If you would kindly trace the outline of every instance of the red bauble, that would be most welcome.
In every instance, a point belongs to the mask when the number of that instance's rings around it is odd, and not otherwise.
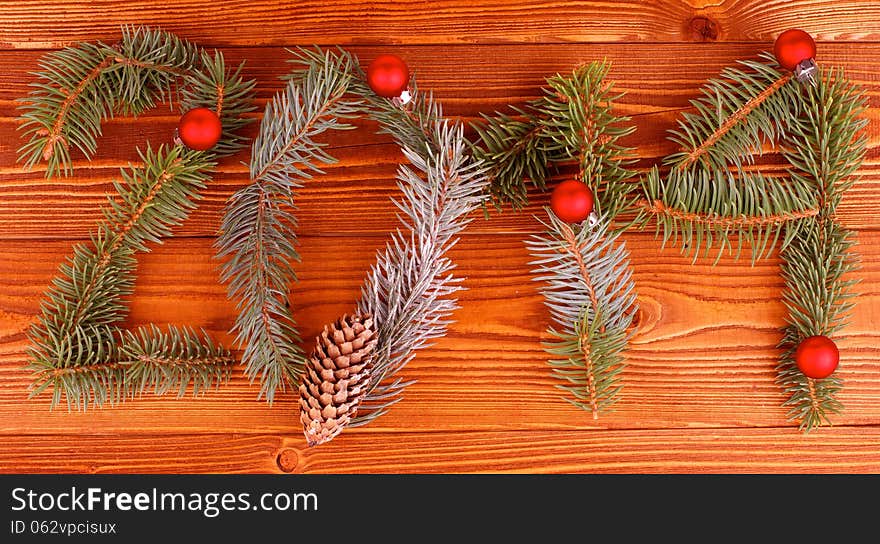
[[[589,216],[593,209],[594,201],[593,193],[587,185],[577,180],[569,180],[561,183],[553,190],[550,199],[550,206],[555,215],[563,221],[570,223],[578,223],[583,221]]]
[[[816,379],[826,378],[834,372],[839,362],[839,351],[835,343],[826,336],[817,335],[806,338],[798,345],[795,354],[795,360],[800,371],[808,377]]]
[[[774,44],[774,54],[778,63],[785,69],[792,71],[803,61],[815,58],[816,54],[816,46],[815,42],[811,36],[803,30],[795,29],[790,29],[779,35]]]
[[[178,136],[185,145],[194,150],[203,151],[209,150],[220,140],[222,132],[222,124],[219,118],[211,109],[200,107],[186,112],[180,119],[178,127]]]
[[[384,54],[377,57],[368,65],[367,72],[367,81],[371,89],[380,96],[391,98],[399,97],[407,87],[409,83],[409,70],[406,64],[400,57],[390,54]]]

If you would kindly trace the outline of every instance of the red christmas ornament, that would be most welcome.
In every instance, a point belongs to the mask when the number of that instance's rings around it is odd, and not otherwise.
[[[808,377],[816,379],[826,378],[834,372],[839,362],[839,351],[835,343],[826,336],[817,335],[806,338],[798,345],[795,354],[795,360],[800,371]]]
[[[399,97],[408,87],[410,75],[406,63],[398,56],[391,54],[384,54],[377,57],[367,66],[367,81],[371,89],[380,96],[391,98]]]
[[[774,46],[774,54],[777,61],[782,67],[793,72],[803,62],[815,58],[816,54],[816,44],[812,37],[804,31],[799,29],[791,29],[785,31],[777,37]]]
[[[583,221],[589,216],[593,209],[594,201],[593,193],[587,185],[577,180],[569,180],[561,183],[553,190],[550,199],[550,206],[555,215],[563,221],[570,223],[578,223]]]
[[[222,132],[222,124],[219,118],[211,109],[200,107],[186,112],[180,119],[178,127],[178,136],[185,145],[194,150],[203,151],[209,150],[220,140]]]

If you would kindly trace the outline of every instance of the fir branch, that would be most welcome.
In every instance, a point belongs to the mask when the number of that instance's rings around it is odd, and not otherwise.
[[[181,110],[186,111],[199,107],[206,107],[214,110],[222,122],[222,133],[219,142],[211,149],[211,153],[218,157],[232,155],[248,145],[247,139],[240,131],[254,120],[246,115],[255,110],[254,97],[255,80],[245,80],[242,75],[244,61],[233,71],[227,68],[223,54],[215,51],[213,56],[202,50],[198,69],[186,73],[181,91]]]
[[[712,133],[695,148],[688,151],[675,166],[679,168],[685,168],[694,163],[708,152],[733,129],[747,118],[753,111],[759,107],[793,78],[793,72],[782,75],[766,88],[756,95],[750,98],[736,110],[725,119],[721,123]]]
[[[755,154],[761,153],[764,142],[772,142],[785,135],[787,122],[798,115],[799,96],[802,85],[787,73],[782,72],[771,54],[763,52],[761,61],[738,61],[743,68],[727,67],[721,73],[721,78],[710,80],[702,90],[703,97],[690,101],[694,112],[685,112],[680,119],[678,129],[670,131],[670,139],[681,147],[681,151],[667,156],[664,162],[679,170],[704,169],[711,171],[728,169],[731,165],[737,170],[743,170],[744,166],[753,162]]]
[[[798,421],[801,429],[808,431],[829,421],[829,416],[842,410],[842,404],[836,398],[843,386],[841,378],[835,374],[820,380],[811,379],[799,372],[793,355],[802,340],[813,335],[834,336],[844,327],[852,305],[854,280],[844,278],[858,269],[858,263],[852,249],[855,244],[852,233],[835,221],[834,216],[843,194],[853,183],[852,175],[859,167],[866,153],[865,119],[861,117],[866,107],[863,95],[840,71],[820,72],[815,86],[803,89],[803,114],[792,124],[790,140],[785,153],[791,165],[789,172],[792,177],[813,186],[821,205],[820,214],[793,227],[792,243],[782,251],[782,272],[786,285],[783,298],[789,315],[780,346],[783,350],[777,368],[777,382],[789,398],[783,405],[789,407],[788,418]]]
[[[701,98],[691,101],[695,111],[683,113],[677,130],[671,131],[670,139],[681,147],[681,151],[668,156],[663,162],[671,166],[664,178],[655,166],[642,180],[642,197],[636,201],[641,214],[634,222],[643,226],[656,219],[658,236],[662,231],[663,243],[682,241],[682,253],[692,255],[695,261],[703,249],[706,256],[717,245],[716,263],[726,249],[738,259],[745,243],[750,244],[752,262],[771,253],[781,241],[783,247],[791,240],[791,231],[785,230],[785,225],[817,214],[820,207],[811,183],[798,176],[766,177],[747,168],[766,142],[782,139],[802,108],[800,94],[802,85],[780,69],[771,55],[764,53],[761,61],[741,61],[742,68],[726,68],[719,79],[711,80],[703,89]]]
[[[124,27],[119,44],[85,43],[48,54],[41,61],[40,81],[32,84],[34,88],[29,97],[23,100],[20,129],[29,140],[20,150],[20,159],[29,169],[41,161],[46,161],[46,177],[72,173],[70,149],[75,147],[89,159],[95,154],[103,121],[117,114],[139,114],[157,102],[171,97],[172,88],[182,72],[188,72],[197,63],[198,49],[193,45],[169,33],[144,27]]]
[[[528,203],[526,180],[543,191],[552,164],[576,159],[581,167],[579,176],[598,195],[597,212],[616,217],[631,205],[629,180],[635,173],[625,168],[630,162],[631,149],[621,146],[619,141],[635,129],[631,126],[623,126],[630,118],[615,116],[612,105],[623,95],[614,93],[606,78],[610,67],[605,61],[582,64],[567,76],[558,75],[548,78],[542,97],[531,101],[523,108],[513,108],[516,115],[497,113],[495,117],[483,116],[483,122],[474,124],[481,145],[476,147],[475,156],[485,162],[490,180],[490,192],[497,208],[508,202],[516,211]]]
[[[661,200],[656,200],[650,203],[645,200],[640,200],[636,205],[651,215],[663,215],[683,221],[687,221],[704,224],[711,227],[718,226],[726,228],[733,227],[739,228],[753,226],[764,226],[770,224],[779,224],[815,216],[819,214],[819,208],[779,213],[775,215],[757,216],[748,217],[743,215],[736,217],[721,216],[717,214],[701,214],[683,211],[668,207]]]
[[[695,262],[702,251],[707,257],[711,249],[717,246],[716,263],[726,250],[738,259],[746,242],[751,248],[752,262],[772,252],[780,241],[783,247],[789,242],[791,231],[785,229],[786,224],[819,214],[819,206],[813,189],[801,178],[790,179],[764,176],[757,172],[742,172],[738,177],[727,171],[711,171],[699,169],[690,171],[671,170],[664,180],[655,166],[642,180],[642,197],[637,204],[643,214],[637,221],[643,225],[655,220],[658,236],[662,231],[663,245],[681,243],[682,254],[691,254]],[[732,239],[735,235],[737,239],[735,245]]]
[[[351,80],[351,68],[344,60],[327,56],[326,62],[298,79],[291,79],[284,90],[267,105],[258,137],[254,142],[250,167],[251,184],[240,190],[230,198],[225,211],[217,243],[218,257],[226,259],[221,272],[222,281],[228,283],[229,296],[236,299],[239,312],[233,329],[244,348],[243,360],[248,378],[261,381],[260,397],[264,397],[271,403],[278,389],[284,389],[286,381],[296,386],[304,361],[304,354],[297,343],[299,339],[287,301],[288,286],[296,279],[291,263],[299,258],[295,248],[295,217],[292,212],[294,193],[314,173],[320,173],[319,165],[335,162],[315,137],[329,130],[344,130],[352,127],[342,121],[357,114],[359,103],[346,98]]]
[[[358,313],[373,315],[378,328],[378,338],[370,387],[353,422],[354,426],[366,424],[385,413],[391,405],[400,400],[402,392],[409,383],[394,376],[415,356],[415,352],[446,333],[450,314],[458,305],[452,296],[461,289],[460,280],[452,275],[455,264],[445,255],[457,241],[456,237],[470,221],[468,214],[481,206],[486,182],[484,173],[468,154],[468,146],[462,125],[446,121],[435,123],[433,140],[439,152],[429,152],[426,161],[422,154],[423,144],[416,149],[404,148],[403,151],[413,168],[402,166],[398,173],[399,186],[405,198],[396,204],[402,213],[400,217],[408,232],[397,231],[378,257],[365,282],[358,308]]]
[[[52,407],[57,406],[65,397],[69,409],[75,406],[85,410],[90,403],[100,406],[106,403],[118,403],[126,399],[141,395],[149,389],[159,396],[175,390],[179,398],[191,387],[194,397],[227,379],[229,368],[235,361],[229,352],[214,344],[203,331],[202,338],[192,330],[169,327],[167,332],[151,325],[134,331],[113,330],[106,340],[115,339],[116,345],[106,344],[97,346],[95,362],[77,366],[58,368],[42,363],[31,365],[36,374],[31,396],[37,395],[47,389],[53,390]]]
[[[631,194],[633,185],[630,181],[636,173],[626,167],[632,163],[633,150],[620,144],[621,139],[634,132],[635,127],[627,124],[631,118],[614,115],[614,103],[623,95],[614,93],[612,86],[606,79],[611,65],[605,62],[593,62],[579,67],[566,77],[558,76],[547,79],[550,89],[542,107],[545,144],[545,149],[554,160],[576,159],[579,164],[579,179],[590,187],[595,197],[595,211],[597,215],[615,218],[633,206]]]
[[[205,154],[178,147],[149,149],[140,156],[144,166],[122,171],[122,181],[113,183],[119,196],[109,199],[104,218],[90,244],[79,244],[73,255],[61,268],[41,307],[41,315],[29,332],[29,368],[36,373],[34,395],[53,387],[53,406],[65,395],[69,407],[87,408],[90,397],[96,405],[125,396],[116,365],[120,362],[117,342],[125,346],[125,336],[117,327],[128,313],[124,298],[134,292],[135,251],[148,251],[147,243],[158,243],[186,219],[207,179],[206,171],[213,165]],[[165,356],[169,361],[197,351],[187,342],[193,335],[171,333],[170,341],[156,333],[153,346],[163,346],[169,350]],[[65,372],[80,367],[93,368],[90,372]],[[188,351],[174,351],[181,341],[188,346]],[[207,352],[217,353],[212,346],[207,346]]]
[[[613,114],[614,103],[621,95],[615,93],[607,79],[610,64],[597,62],[582,65],[566,76],[559,75],[549,78],[542,97],[528,103],[515,117],[499,114],[475,126],[482,146],[476,154],[486,161],[493,199],[497,205],[509,201],[516,210],[527,203],[526,178],[542,189],[551,164],[576,160],[579,166],[579,179],[589,186],[595,196],[595,212],[600,224],[593,229],[585,224],[574,229],[551,215],[547,232],[528,241],[528,247],[541,267],[536,271],[551,285],[542,291],[556,321],[563,329],[549,331],[558,341],[546,345],[553,358],[550,362],[555,374],[570,382],[562,387],[573,395],[572,403],[591,412],[595,417],[612,403],[619,388],[617,376],[623,367],[623,355],[631,335],[628,330],[635,301],[626,250],[614,245],[618,232],[609,231],[610,224],[635,205],[631,180],[635,173],[626,167],[631,163],[632,150],[621,145],[621,139],[632,133],[635,127],[625,125],[630,119]]]
[[[295,56],[289,61],[296,67],[287,78],[300,80],[311,71],[343,67],[352,77],[349,91],[363,101],[362,112],[380,124],[380,132],[393,136],[400,147],[417,151],[424,160],[430,152],[436,153],[438,150],[432,126],[444,119],[441,104],[433,99],[433,93],[424,93],[419,90],[415,75],[411,79],[407,90],[411,96],[404,105],[400,99],[391,99],[377,95],[369,86],[366,75],[358,59],[354,54],[339,48],[332,51],[325,51],[317,47],[312,49],[300,48],[292,52]]]
[[[842,387],[842,381],[836,374],[820,380],[811,379],[800,372],[794,359],[794,353],[803,339],[815,335],[834,336],[846,323],[846,317],[853,305],[851,289],[855,282],[843,278],[846,274],[854,272],[858,267],[851,250],[854,243],[851,232],[832,221],[813,219],[796,226],[797,234],[782,253],[782,275],[785,281],[784,302],[788,312],[787,323],[780,346],[783,350],[777,368],[777,382],[788,397],[784,405],[789,407],[788,418],[798,421],[801,429],[808,431],[829,420],[830,414],[839,413],[843,406],[836,398]]]
[[[867,136],[863,133],[869,121],[864,117],[866,106],[864,93],[845,77],[843,71],[828,70],[817,73],[816,85],[803,88],[802,113],[790,127],[783,154],[791,166],[788,170],[789,175],[794,179],[813,188],[819,195],[819,201],[823,209],[823,217],[830,218],[834,215],[842,197],[854,182],[854,174],[861,165],[866,153]]]
[[[592,227],[585,225],[574,227],[558,219],[548,210],[549,221],[545,223],[546,232],[527,241],[527,246],[534,260],[536,280],[547,283],[542,292],[553,319],[559,328],[551,327],[548,332],[557,339],[545,345],[547,352],[554,358],[549,361],[555,375],[570,383],[558,386],[573,395],[574,399],[565,398],[575,405],[591,412],[594,418],[613,404],[620,389],[619,376],[625,365],[623,356],[631,336],[632,317],[637,306],[628,254],[623,243],[617,243],[619,232],[610,231],[610,221],[606,220]]]
[[[489,188],[490,198],[498,211],[507,203],[516,211],[525,207],[529,203],[527,181],[540,190],[546,190],[546,181],[550,171],[551,158],[544,146],[542,135],[547,126],[541,123],[542,117],[539,112],[546,100],[542,98],[529,102],[525,108],[511,107],[517,115],[512,115],[496,112],[494,117],[483,114],[481,122],[472,124],[481,145],[474,145],[474,157],[487,165],[487,175],[490,180]]]
[[[148,390],[158,395],[176,391],[181,398],[190,387],[194,396],[228,379],[229,369],[236,361],[229,351],[214,343],[203,330],[200,335],[188,328],[168,327],[167,333],[154,325],[133,331],[126,331],[119,345],[119,359],[122,364],[129,365],[125,369],[125,385],[131,395],[139,395]]]
[[[152,325],[131,333],[118,328],[129,310],[124,298],[133,292],[137,251],[148,251],[147,243],[158,243],[187,218],[208,178],[215,154],[162,146],[139,154],[143,165],[122,171],[122,181],[114,182],[117,198],[110,198],[101,223],[89,244],[78,244],[41,304],[41,314],[29,332],[29,367],[35,374],[32,395],[51,389],[53,407],[65,397],[69,408],[115,402],[150,389],[160,394],[176,388],[181,394],[191,383],[194,394],[224,377],[232,360],[227,351],[190,330],[171,327],[165,332]],[[171,34],[143,27],[124,27],[121,41],[117,45],[83,44],[44,56],[41,81],[26,102],[23,126],[31,140],[21,149],[29,167],[41,159],[47,159],[47,176],[70,169],[69,147],[71,143],[89,157],[95,150],[103,119],[119,113],[138,114],[158,100],[168,100],[181,78],[187,85],[184,103],[220,106],[220,88],[225,95],[224,133],[233,143],[218,145],[218,154],[233,152],[238,144],[234,132],[248,122],[238,117],[250,110],[254,83],[244,81],[238,72],[227,71],[221,54],[211,56]]]

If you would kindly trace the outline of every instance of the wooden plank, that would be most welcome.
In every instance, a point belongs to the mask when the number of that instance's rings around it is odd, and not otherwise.
[[[48,17],[45,1],[0,1],[0,48],[52,48],[78,40],[115,39],[120,25],[136,23],[157,26],[209,45],[268,45],[324,43],[347,44],[421,44],[623,42],[681,42],[770,40],[787,28],[801,27],[823,40],[876,40],[880,35],[880,7],[876,3],[853,0],[801,0],[782,2],[743,0],[735,2],[682,2],[678,0],[639,0],[558,2],[527,2],[508,0],[475,3],[458,0],[437,0],[430,2],[361,1],[280,3],[272,0],[236,1],[178,0],[163,3],[160,10],[152,0],[114,1],[95,3],[82,0],[56,0]]]
[[[664,46],[668,54],[654,60],[655,46],[600,44],[559,46],[408,47],[399,49],[418,71],[423,85],[435,91],[452,115],[472,120],[480,111],[492,111],[536,96],[545,75],[568,70],[583,60],[607,58],[613,63],[611,77],[626,93],[619,110],[633,117],[638,130],[627,142],[636,149],[640,168],[647,168],[675,149],[664,137],[666,130],[673,127],[677,113],[699,92],[699,87],[727,63],[756,54],[754,45],[717,45],[694,54],[694,46]],[[74,177],[46,181],[41,171],[26,173],[15,162],[19,140],[14,99],[25,95],[38,55],[34,52],[5,52],[0,55],[0,72],[9,75],[9,84],[0,89],[0,239],[88,237],[121,167],[137,159],[135,146],[168,140],[178,117],[163,107],[138,120],[122,119],[108,123],[95,161],[78,160]],[[402,156],[387,136],[376,136],[374,124],[362,123],[361,130],[334,134],[332,152],[340,161],[327,169],[327,175],[302,190],[299,199],[300,233],[385,233],[395,224],[394,209],[387,197],[395,192],[394,176]],[[868,157],[840,211],[841,220],[852,228],[876,228],[874,203],[880,198],[880,124],[872,122],[867,130],[870,141]],[[247,182],[245,152],[224,161],[197,214],[178,232],[185,236],[209,236],[215,234],[226,197]],[[869,68],[880,62],[880,46],[862,47],[856,56],[853,48],[839,44],[823,45],[823,57],[830,64],[846,67],[852,78],[867,89],[871,106],[867,117],[880,120],[880,74]],[[248,59],[248,74],[258,80],[261,104],[282,86],[278,78],[288,70],[287,53],[277,48],[238,49],[228,50],[231,62]],[[543,195],[535,195],[533,205],[522,214],[494,214],[491,221],[478,220],[470,227],[477,232],[530,232],[536,227],[531,215],[547,202]],[[351,48],[364,59],[374,57],[381,48]],[[465,86],[461,82],[462,65],[474,67]],[[336,213],[343,205],[348,221],[340,222]],[[645,59],[653,59],[651,72],[645,72]]]
[[[267,434],[141,435],[86,434],[32,435],[0,435],[5,448],[0,448],[0,472],[53,473],[283,473],[673,473],[879,473],[880,469],[876,448],[880,435],[879,427],[836,427],[806,436],[793,429],[692,429],[624,431],[559,431],[367,433],[358,429],[345,433],[329,444],[309,449],[299,437]]]
[[[418,355],[403,376],[420,380],[390,413],[366,428],[368,432],[413,430],[448,431],[531,429],[738,427],[787,425],[781,392],[774,384],[777,343],[785,312],[780,300],[781,281],[776,260],[762,261],[755,266],[725,258],[714,268],[704,260],[694,267],[674,250],[661,251],[652,237],[627,235],[641,307],[636,317],[641,328],[633,339],[624,378],[625,390],[616,411],[597,419],[563,401],[540,348],[549,320],[527,264],[529,259],[518,234],[466,235],[453,254],[469,290],[464,292],[449,336]],[[27,327],[37,311],[39,298],[70,248],[65,242],[1,241],[0,246],[0,433],[111,433],[260,432],[299,435],[294,396],[286,394],[271,408],[256,400],[257,388],[246,383],[237,367],[230,384],[199,399],[178,400],[146,396],[117,408],[69,414],[63,409],[49,413],[47,397],[27,400],[29,376],[23,369]],[[140,275],[132,305],[131,326],[151,321],[203,327],[226,343],[235,311],[218,282],[209,239],[175,239],[140,259]],[[351,309],[381,237],[305,237],[301,245],[303,261],[297,268],[301,279],[290,299],[304,338],[313,338],[325,323]],[[857,290],[858,304],[841,344],[845,413],[834,420],[838,425],[880,425],[880,336],[876,324],[880,309],[880,232],[860,234],[863,268]]]

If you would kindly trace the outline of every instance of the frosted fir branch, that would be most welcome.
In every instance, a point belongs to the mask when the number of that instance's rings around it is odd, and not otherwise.
[[[546,350],[552,357],[549,363],[555,375],[569,383],[558,386],[571,394],[565,400],[592,413],[594,419],[615,402],[620,389],[619,376],[625,366],[623,354],[633,333],[632,320],[637,307],[634,282],[629,264],[629,254],[623,243],[618,243],[619,232],[610,231],[610,221],[606,219],[591,227],[588,223],[572,226],[558,219],[548,210],[549,219],[544,225],[547,231],[528,240],[526,245],[534,259],[536,280],[545,284],[541,291],[556,326],[547,330],[554,340],[545,344]]]
[[[365,282],[358,308],[359,313],[373,315],[378,328],[378,339],[370,388],[363,401],[354,425],[365,424],[384,414],[398,400],[408,383],[395,376],[415,355],[416,351],[429,345],[430,341],[445,335],[452,312],[458,307],[454,294],[462,289],[461,279],[453,276],[454,264],[445,254],[457,243],[457,236],[470,221],[468,215],[482,205],[486,179],[482,167],[471,160],[461,124],[445,121],[434,124],[438,153],[429,152],[426,157],[417,149],[403,148],[404,153],[412,166],[402,166],[398,172],[398,185],[403,195],[402,201],[395,201],[405,230],[397,230],[380,253]]]

